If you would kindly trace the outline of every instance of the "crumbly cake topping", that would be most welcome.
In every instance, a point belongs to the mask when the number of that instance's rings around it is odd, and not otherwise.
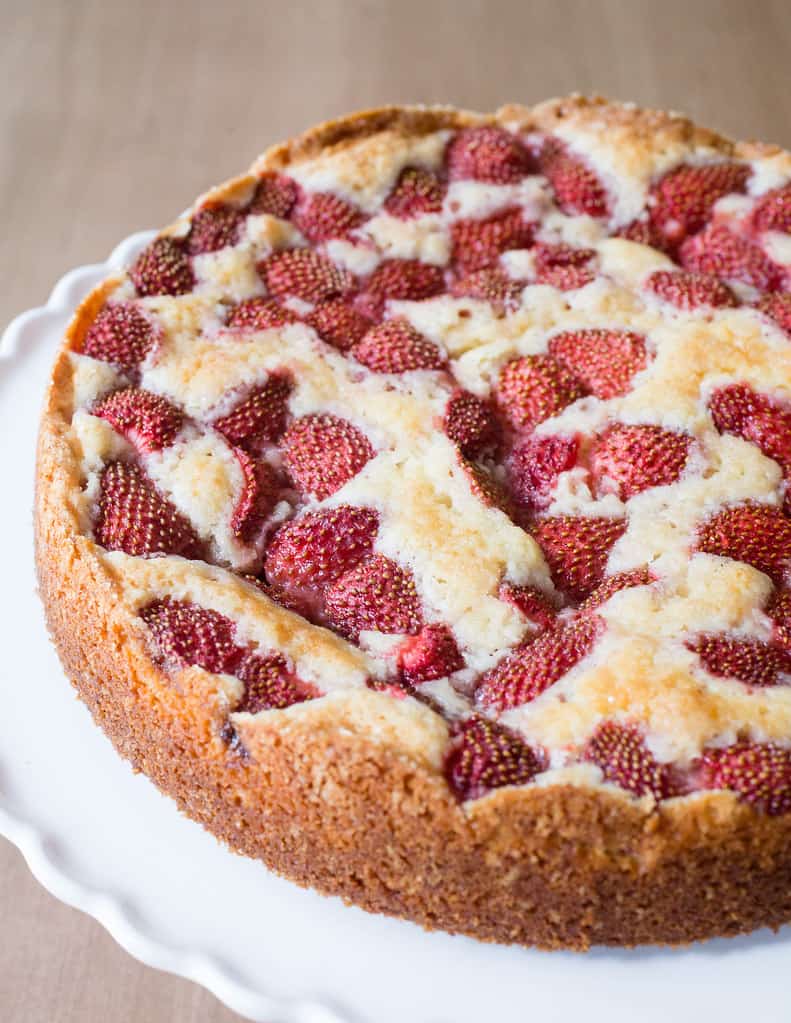
[[[700,789],[729,789],[770,814],[791,810],[791,529],[786,478],[791,470],[791,156],[766,147],[732,145],[678,121],[625,107],[572,100],[483,118],[439,114],[419,131],[394,124],[345,143],[262,157],[249,175],[210,195],[150,244],[120,281],[72,353],[71,439],[80,461],[81,489],[72,496],[81,531],[96,544],[163,670],[207,672],[230,721],[224,734],[251,750],[259,715],[299,716],[333,700],[348,727],[382,731],[382,700],[405,707],[402,749],[437,764],[460,799],[473,801],[500,787],[573,779],[650,799],[682,798]]]

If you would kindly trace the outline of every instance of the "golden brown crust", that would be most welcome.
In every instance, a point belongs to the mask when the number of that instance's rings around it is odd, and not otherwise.
[[[50,632],[72,683],[118,751],[176,800],[181,809],[239,852],[257,858],[298,883],[341,896],[369,910],[406,917],[428,927],[469,934],[481,939],[541,946],[583,948],[596,944],[684,943],[704,937],[742,933],[763,925],[777,927],[791,918],[791,818],[762,817],[726,793],[712,793],[654,808],[609,791],[558,785],[499,790],[462,808],[438,772],[396,749],[339,729],[331,713],[311,716],[309,726],[266,714],[244,733],[244,751],[227,741],[225,716],[205,695],[205,675],[196,669],[180,673],[179,687],[151,661],[137,617],[120,601],[116,583],[93,544],[80,535],[69,495],[77,461],[67,438],[68,350],[77,349],[110,287],[104,283],[85,300],[75,316],[54,369],[39,440],[36,498],[36,565]],[[386,129],[414,134],[491,119],[449,110],[390,107],[330,122],[268,151],[255,169],[276,169]],[[606,119],[642,132],[678,134],[724,150],[733,144],[671,115],[607,106],[604,101],[571,97],[534,108],[505,107],[496,119],[544,129],[557,118]],[[212,194],[218,195],[250,182],[247,176]]]

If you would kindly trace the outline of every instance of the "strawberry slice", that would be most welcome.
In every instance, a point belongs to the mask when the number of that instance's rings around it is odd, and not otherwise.
[[[502,431],[491,403],[465,390],[457,389],[452,395],[446,406],[443,424],[444,431],[450,440],[454,442],[465,457],[473,459],[487,453],[491,453],[497,450],[502,440]]]
[[[557,619],[557,609],[543,592],[534,587],[517,585],[504,581],[499,587],[498,598],[513,606],[542,632],[555,626]]]
[[[454,728],[452,746],[445,763],[445,775],[451,789],[459,800],[463,801],[480,798],[491,791],[505,786],[526,785],[546,767],[543,752],[534,750],[517,735],[503,726],[474,715]]]
[[[355,279],[349,271],[336,265],[328,258],[310,249],[279,250],[259,262],[256,268],[270,293],[280,298],[294,297],[307,302],[315,303],[349,294],[355,287]]]
[[[598,727],[586,746],[583,758],[601,768],[605,780],[639,797],[649,794],[659,801],[679,794],[680,788],[671,765],[659,763],[647,748],[642,732],[637,726],[613,721],[604,721]]]
[[[550,502],[550,496],[562,472],[572,469],[576,465],[579,451],[579,437],[555,434],[551,435],[533,435],[514,449],[508,464],[508,478],[514,496],[522,503],[533,508],[545,508]]]
[[[537,521],[533,530],[533,536],[541,548],[556,587],[565,593],[573,600],[581,600],[590,595],[603,579],[608,559],[613,546],[626,530],[626,520],[607,517],[560,516],[543,518]]]
[[[677,308],[688,311],[703,307],[734,307],[738,305],[736,297],[727,285],[711,274],[695,273],[684,271],[674,271],[658,270],[651,274],[645,282],[645,287],[662,299]]]
[[[646,367],[648,360],[644,338],[640,335],[629,331],[592,328],[559,333],[549,340],[548,350],[550,354],[559,361],[597,398],[606,399],[623,396],[630,388],[633,376]]]
[[[254,215],[269,215],[283,219],[288,217],[298,198],[298,188],[295,182],[286,176],[273,173],[266,173],[260,178],[253,197],[248,207],[248,213]]]
[[[333,193],[313,193],[300,202],[293,214],[293,221],[300,231],[314,244],[338,238],[343,239],[362,224],[365,218],[362,211]]]
[[[596,274],[588,265],[595,256],[594,250],[586,249],[577,249],[565,244],[551,244],[539,242],[533,249],[536,271],[536,282],[554,287],[560,290],[574,290],[584,286],[594,280]]]
[[[140,296],[167,295],[175,296],[192,291],[195,281],[191,266],[182,242],[166,236],[155,238],[139,256],[128,272]]]
[[[518,646],[494,667],[482,675],[476,687],[475,698],[480,705],[502,711],[520,706],[535,699],[561,678],[591,651],[604,627],[602,620],[591,614],[566,625],[559,625]]]
[[[609,203],[606,191],[597,176],[581,157],[572,154],[564,143],[557,139],[551,138],[545,141],[540,151],[538,159],[540,170],[547,177],[553,190],[556,203],[563,212],[569,214],[584,214],[593,217],[607,217],[609,210]]]
[[[791,293],[777,293],[762,296],[755,304],[755,308],[771,319],[791,337]]]
[[[635,220],[615,232],[615,236],[665,252],[667,251],[669,246],[665,237],[657,228],[650,218],[643,217]]]
[[[244,692],[241,702],[235,709],[236,713],[243,712],[255,714],[262,710],[281,709],[315,698],[321,694],[312,686],[302,681],[290,670],[284,657],[279,654],[271,654],[264,656],[248,653],[244,658],[236,673],[239,678],[244,684]]]
[[[791,673],[791,654],[755,639],[741,639],[727,635],[703,634],[686,643],[687,647],[698,655],[706,670],[719,677],[734,678],[750,686],[763,687],[774,686],[783,681],[782,676]]]
[[[710,218],[715,203],[727,194],[744,192],[751,172],[749,166],[735,163],[720,163],[698,166],[682,165],[668,172],[652,186],[650,198],[650,215],[653,226],[669,243],[680,243],[685,238],[698,232]]]
[[[626,501],[650,488],[672,484],[678,480],[685,467],[691,444],[691,436],[652,425],[631,425],[616,423],[606,429],[595,443],[591,457],[592,472],[600,494],[614,491],[622,501]]]
[[[700,233],[686,240],[679,250],[680,261],[685,268],[695,272],[709,274],[732,281],[742,282],[763,291],[779,291],[783,282],[783,272],[758,245],[735,234],[722,225],[713,224]]]
[[[417,635],[408,639],[399,649],[399,663],[403,679],[410,686],[445,677],[464,667],[464,661],[452,632],[446,625],[435,623],[424,626]]]
[[[189,522],[156,488],[149,478],[136,466],[120,462],[111,462],[102,470],[95,533],[97,542],[109,550],[119,550],[133,556],[145,556],[158,553],[194,558],[202,557],[202,544]]]
[[[142,362],[158,341],[158,332],[134,303],[116,303],[104,306],[86,333],[82,348],[83,354],[102,361],[116,364],[126,369],[132,369]]]
[[[486,268],[471,273],[455,281],[450,292],[456,297],[465,297],[489,302],[499,316],[518,308],[526,282],[511,279],[500,268]]]
[[[321,500],[334,493],[352,479],[375,454],[373,447],[366,436],[348,421],[328,414],[316,414],[305,416],[293,422],[286,431],[281,442],[286,469],[299,488]]]
[[[739,742],[724,748],[711,748],[704,751],[700,761],[702,786],[708,789],[733,791],[744,801],[759,811],[772,816],[784,814],[791,811],[791,750],[772,743],[757,743]]]
[[[510,518],[514,517],[514,508],[510,496],[503,484],[495,475],[491,467],[465,459],[459,452],[458,462],[467,479],[470,489],[474,496],[486,506],[492,508],[497,508]]]
[[[778,507],[754,503],[747,503],[725,508],[702,525],[698,534],[697,551],[744,562],[763,572],[776,582],[782,582],[788,570],[791,559],[791,522]]]
[[[171,444],[181,429],[184,422],[184,413],[161,395],[137,388],[126,388],[110,394],[92,409],[92,414],[109,422],[115,431],[130,440],[142,454],[161,450]]]
[[[379,523],[378,515],[373,509],[346,505],[306,513],[282,526],[274,535],[267,548],[265,567],[266,578],[270,584],[287,592],[294,592],[305,588],[319,589],[336,580],[355,567],[372,553]]]
[[[481,126],[460,131],[448,144],[445,157],[449,175],[452,180],[470,179],[504,185],[515,183],[531,172],[531,160],[527,151],[518,139],[505,130],[491,126]]]
[[[266,462],[254,459],[240,447],[233,449],[243,473],[244,483],[242,492],[233,511],[230,524],[234,535],[244,543],[252,543],[260,533],[263,526],[271,514],[277,502],[280,488],[280,482],[277,472]]]
[[[763,194],[759,199],[753,211],[751,219],[754,229],[760,232],[767,231],[773,231],[785,233],[791,233],[791,182],[778,188]]]
[[[639,568],[618,573],[612,576],[605,578],[579,606],[578,611],[582,613],[591,611],[601,606],[617,593],[632,587],[648,585],[656,581],[655,577],[646,565]]]
[[[319,303],[304,321],[315,330],[324,342],[343,352],[349,351],[355,344],[361,340],[373,325],[373,321],[345,301],[337,299]]]
[[[166,599],[152,602],[140,611],[140,616],[150,630],[161,658],[167,663],[180,667],[196,665],[211,673],[234,673],[244,652],[236,643],[236,627],[232,620],[216,611],[190,602]]]
[[[384,208],[390,215],[400,219],[411,219],[422,215],[441,212],[446,191],[446,186],[434,172],[418,167],[407,167],[401,172],[394,188],[385,201]]]
[[[187,252],[192,256],[216,251],[225,247],[234,245],[239,241],[244,224],[244,217],[239,211],[225,204],[215,204],[205,206],[193,215],[190,230],[186,240]]]
[[[242,330],[251,330],[256,331],[282,327],[297,322],[298,318],[291,310],[281,305],[272,299],[256,296],[242,301],[230,309],[226,323],[227,327]]]
[[[411,573],[383,555],[375,554],[365,559],[334,582],[325,593],[325,610],[330,625],[344,636],[355,640],[361,631],[370,630],[388,634],[401,634],[416,635],[420,630],[422,622],[420,602]]]
[[[412,326],[406,319],[400,317],[385,322],[369,330],[363,338],[352,347],[351,353],[355,359],[373,372],[382,373],[401,373],[416,370],[437,370],[445,367],[445,358],[437,347]]]
[[[288,413],[288,400],[293,386],[289,377],[283,373],[273,373],[264,383],[256,388],[227,414],[214,421],[213,426],[232,444],[254,453],[267,444],[277,441],[285,429]]]
[[[496,389],[497,402],[504,415],[515,429],[531,429],[541,422],[559,413],[566,407],[585,395],[585,390],[578,380],[561,362],[549,355],[526,355],[508,362],[501,370]]]
[[[509,208],[484,219],[457,220],[451,227],[452,259],[456,269],[462,276],[496,264],[501,254],[505,251],[530,248],[533,240],[534,225],[524,219],[522,210],[518,208]]]
[[[368,294],[384,300],[388,299],[418,301],[433,297],[445,291],[445,278],[442,268],[416,259],[386,259],[379,264],[366,282],[365,289]]]
[[[732,433],[757,445],[764,455],[777,461],[786,473],[791,469],[791,409],[767,396],[756,392],[747,384],[734,384],[714,391],[709,401],[709,408],[716,427],[720,433]]]
[[[791,590],[784,588],[774,591],[766,610],[766,614],[772,622],[772,640],[774,644],[791,654]]]

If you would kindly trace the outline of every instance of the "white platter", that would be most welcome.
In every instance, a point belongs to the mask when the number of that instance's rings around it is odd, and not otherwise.
[[[105,264],[78,268],[60,280],[46,306],[20,315],[6,331],[0,349],[0,428],[4,489],[0,512],[4,545],[0,592],[4,633],[0,664],[0,831],[20,848],[36,878],[55,896],[97,918],[126,950],[145,963],[198,981],[244,1017],[268,1023],[539,1023],[699,1023],[703,1021],[785,1023],[791,1020],[791,928],[732,941],[715,941],[687,950],[595,951],[584,956],[481,945],[465,938],[426,933],[411,924],[376,917],[300,889],[268,873],[261,865],[232,855],[120,760],[72,693],[47,638],[33,575],[31,517],[34,445],[38,413],[50,361],[74,307],[108,273],[129,261],[151,235],[143,232],[124,241]]]

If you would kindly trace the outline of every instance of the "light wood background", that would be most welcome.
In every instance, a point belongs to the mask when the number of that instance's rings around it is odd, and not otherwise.
[[[529,102],[576,90],[684,110],[702,123],[738,137],[757,137],[791,146],[791,0],[434,0],[323,0],[311,4],[292,0],[195,0],[0,0],[0,62],[6,83],[0,96],[0,323],[44,300],[58,277],[73,265],[104,259],[116,242],[134,230],[166,223],[204,188],[239,171],[266,145],[330,116],[385,102],[448,102],[485,110],[509,100]],[[0,1021],[15,1023],[229,1023],[239,1019],[196,986],[143,967],[124,954],[92,920],[57,903],[33,882],[19,854],[0,840]]]

